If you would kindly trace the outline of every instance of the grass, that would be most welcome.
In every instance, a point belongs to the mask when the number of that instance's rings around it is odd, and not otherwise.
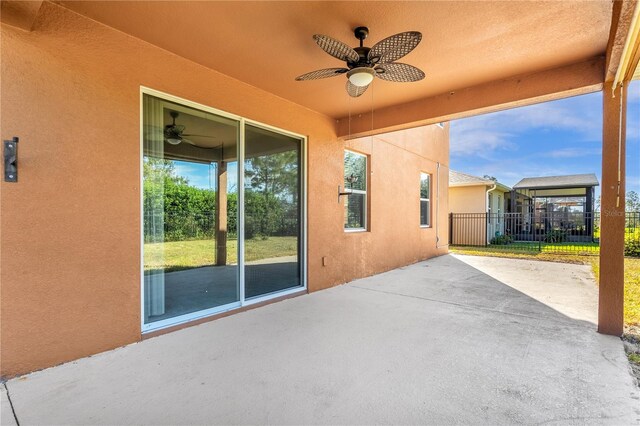
[[[531,253],[523,252],[510,252],[503,250],[497,250],[490,246],[488,247],[451,247],[449,252],[461,254],[526,259],[591,265],[596,279],[599,277],[599,257],[574,254],[569,255],[549,252],[535,252]],[[629,327],[636,327],[640,326],[640,259],[636,258],[625,258],[624,281],[625,281],[624,300],[624,318],[625,324]]]
[[[522,251],[531,251],[548,253],[559,252],[559,251],[580,254],[599,254],[599,243],[579,242],[546,243],[544,242],[519,242],[521,241],[503,245],[492,245],[487,247],[493,250]]]
[[[465,247],[457,246],[455,247],[450,247],[450,252],[455,253],[469,255],[525,259],[577,264],[590,264],[591,259],[598,259],[598,256],[588,256],[577,254],[567,254],[557,253],[550,251],[543,252],[533,251],[509,251],[507,247],[499,249],[494,246],[482,247]]]
[[[640,259],[634,258],[625,258],[624,279],[625,283],[624,296],[624,317],[625,325],[629,327],[636,327],[640,326]],[[591,263],[595,276],[599,278],[599,263],[594,259]]]
[[[163,269],[168,272],[215,264],[215,240],[191,240],[189,241],[179,241],[160,243],[144,243],[145,263],[145,271]],[[256,260],[293,255],[297,254],[297,237],[270,237],[266,239],[253,239],[245,241],[245,261],[249,262]],[[237,240],[227,240],[227,264],[237,264]]]

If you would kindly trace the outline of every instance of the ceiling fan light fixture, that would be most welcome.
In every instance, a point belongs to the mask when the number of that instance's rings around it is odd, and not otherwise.
[[[173,145],[177,145],[181,143],[182,141],[182,139],[180,138],[167,138],[166,140],[169,144]]]
[[[368,85],[373,81],[375,72],[372,68],[364,67],[359,67],[351,70],[347,73],[347,77],[352,84],[359,87],[364,87]]]

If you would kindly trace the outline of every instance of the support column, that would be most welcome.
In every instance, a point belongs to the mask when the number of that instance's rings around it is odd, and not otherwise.
[[[227,264],[227,233],[228,229],[227,218],[227,163],[223,161],[218,162],[217,173],[216,210],[216,216],[215,220],[216,224],[216,266],[223,266]]]
[[[603,93],[603,128],[601,206],[600,245],[600,263],[598,329],[600,333],[620,336],[623,331],[624,279],[625,196],[625,160],[627,87],[617,88],[612,98],[612,82],[605,82]]]

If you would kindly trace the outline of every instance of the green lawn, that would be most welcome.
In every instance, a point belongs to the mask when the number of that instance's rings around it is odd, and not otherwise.
[[[562,252],[580,254],[599,254],[599,243],[573,242],[554,243],[536,242],[514,242],[514,243],[503,245],[490,245],[489,249],[493,251],[501,250],[502,251],[530,251],[534,252],[539,251],[546,253]]]
[[[215,240],[191,240],[189,241],[178,241],[162,243],[144,243],[145,263],[145,270],[163,269],[168,272],[215,264]],[[270,237],[266,239],[254,239],[245,241],[245,262],[269,258],[297,255],[297,237]],[[228,240],[227,245],[227,264],[237,264],[237,240]]]
[[[625,265],[624,274],[625,280],[624,299],[624,318],[626,326],[640,326],[640,259],[636,258],[625,258]],[[591,264],[596,277],[599,277],[599,263],[596,258],[591,260]]]
[[[599,256],[589,256],[574,254],[569,255],[550,252],[510,252],[503,250],[496,250],[491,246],[489,247],[451,247],[450,252],[459,254],[500,257],[538,260],[591,265],[596,279],[599,275]],[[624,321],[627,326],[640,326],[640,259],[636,258],[625,258],[625,280]]]

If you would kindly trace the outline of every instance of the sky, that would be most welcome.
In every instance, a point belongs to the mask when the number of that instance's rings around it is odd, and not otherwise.
[[[182,161],[174,161],[175,171],[177,175],[185,177],[189,180],[189,184],[198,188],[207,189],[215,189],[216,182],[216,172],[215,163],[208,164]],[[227,188],[228,192],[235,192],[237,188],[237,162],[227,164]]]
[[[571,174],[595,173],[601,183],[602,113],[602,92],[590,94],[452,121],[450,131],[450,169],[478,176],[490,175],[496,177],[500,183],[512,186],[524,177],[553,176]],[[626,162],[627,190],[640,192],[640,81],[634,81],[628,89]]]

